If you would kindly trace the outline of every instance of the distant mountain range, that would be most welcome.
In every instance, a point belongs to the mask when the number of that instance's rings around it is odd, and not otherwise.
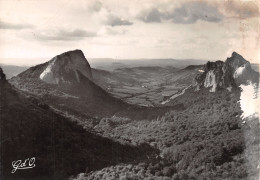
[[[9,79],[13,77],[14,76],[15,76],[24,71],[29,68],[25,66],[18,66],[10,65],[0,64],[0,65],[4,71],[6,75],[6,78]]]
[[[148,67],[155,66],[164,67],[171,66],[180,69],[184,68],[189,65],[193,64],[194,65],[199,65],[204,64],[208,61],[207,60],[189,59],[141,59],[132,59],[134,60],[126,59],[90,59],[90,62],[93,68],[109,71],[112,71],[119,68],[125,68],[144,67]]]

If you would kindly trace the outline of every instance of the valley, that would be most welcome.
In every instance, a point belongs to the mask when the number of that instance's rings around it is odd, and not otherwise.
[[[171,66],[162,67],[154,66],[149,67],[144,67],[124,68],[116,69],[111,72],[94,69],[93,72],[93,77],[96,83],[112,94],[115,97],[122,99],[127,102],[131,104],[135,104],[145,106],[159,106],[168,98],[182,91],[186,87],[193,83],[193,78],[196,74],[199,68],[189,69],[178,69]]]

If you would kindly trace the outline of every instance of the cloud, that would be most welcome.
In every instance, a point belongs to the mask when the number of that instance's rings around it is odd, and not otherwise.
[[[179,8],[174,9],[172,13],[166,14],[166,17],[164,18],[172,20],[172,22],[176,23],[185,24],[189,24],[197,22],[199,20],[211,22],[218,22],[222,20],[223,16],[218,10],[217,8],[204,2],[192,2],[188,3],[182,4],[183,5]]]
[[[139,15],[139,19],[147,23],[156,22],[160,22],[163,20],[169,20],[174,23],[179,24],[190,24],[195,23],[199,20],[210,22],[217,22],[221,21],[224,16],[219,12],[217,8],[212,5],[211,5],[206,2],[199,1],[195,2],[189,2],[183,3],[180,7],[176,7],[172,9],[160,10],[154,8],[147,11],[142,12],[140,16]]]
[[[102,8],[102,3],[99,1],[95,1],[89,8],[89,10],[96,12],[99,12]]]
[[[230,16],[231,16],[235,18],[240,18],[244,19],[254,17],[258,17],[259,15],[259,8],[255,2],[251,1],[242,2],[238,1],[230,0],[226,2],[225,1],[223,8],[229,17]]]
[[[123,29],[121,30],[116,30],[113,28],[105,26],[106,27],[103,27],[99,30],[97,34],[100,36],[113,35],[122,35],[126,33],[127,31]]]
[[[161,22],[161,18],[163,14],[159,12],[156,8],[154,8],[143,12],[139,15],[139,19],[147,23],[157,22]]]
[[[12,23],[4,22],[0,20],[0,29],[6,29],[15,30],[19,30],[33,28],[34,26],[30,24],[25,24],[25,23],[23,24],[19,23],[15,24],[17,23]]]
[[[74,10],[77,12],[84,13],[87,5],[87,9],[92,17],[93,18],[98,22],[105,23],[102,25],[117,26],[126,26],[133,25],[133,22],[130,21],[121,17],[122,13],[118,12],[121,10],[122,12],[122,9],[118,10],[116,6],[118,5],[114,5],[112,6],[113,3],[110,4],[110,3],[103,1],[96,0],[94,1],[82,1],[84,2],[82,7],[78,7]],[[125,13],[127,12],[123,11],[123,15],[127,14]],[[116,12],[116,14],[113,13]]]
[[[104,45],[109,47],[107,48],[114,48],[111,46],[129,46],[129,44],[134,45],[134,44],[138,44],[139,43],[139,39],[126,37],[121,37],[123,38],[119,37],[115,38],[116,37],[98,37],[94,39],[92,39],[91,44],[100,45]],[[109,50],[112,51],[113,51],[113,49]]]
[[[108,25],[113,26],[117,26],[132,25],[133,23],[133,22],[123,19],[113,15],[109,15],[107,18],[106,23]]]
[[[72,31],[60,30],[52,32],[43,33],[35,34],[36,38],[43,41],[67,41],[80,40],[85,38],[86,37],[95,37],[96,35],[96,33],[88,31],[77,29],[76,29]]]

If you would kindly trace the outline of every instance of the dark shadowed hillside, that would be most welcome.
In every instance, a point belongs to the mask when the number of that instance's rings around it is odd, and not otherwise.
[[[72,175],[82,172],[95,170],[120,163],[137,163],[147,159],[147,155],[151,157],[156,155],[156,151],[144,144],[139,146],[123,145],[106,138],[101,137],[85,131],[82,127],[64,117],[53,112],[48,106],[33,98],[28,98],[18,92],[5,80],[5,76],[0,68],[0,133],[0,138],[1,142],[0,147],[0,178],[5,180],[22,179],[38,180],[41,179],[65,179]],[[11,173],[12,169],[12,161],[19,160],[24,160],[35,156],[35,160],[36,167],[28,170],[18,170],[13,174]]]
[[[231,93],[226,90],[222,90],[211,94],[207,88],[200,91],[194,92],[194,89],[188,89],[185,94],[174,99],[171,105],[179,104],[183,104],[185,110],[179,111],[171,111],[153,121],[136,121],[134,122],[121,119],[107,119],[101,122],[95,127],[97,131],[108,137],[122,141],[130,142],[135,145],[144,142],[149,143],[159,149],[163,158],[162,162],[158,164],[157,162],[146,164],[147,169],[144,169],[144,177],[157,176],[163,176],[174,177],[174,179],[193,179],[209,177],[212,179],[246,179],[247,177],[256,176],[258,172],[256,168],[258,163],[257,157],[259,152],[259,124],[257,118],[244,123],[240,117],[242,113],[238,102],[240,95],[240,89],[235,90]],[[246,147],[251,150],[249,155],[245,152]],[[247,160],[253,157],[256,157],[252,163]],[[167,168],[170,173],[165,175]]]

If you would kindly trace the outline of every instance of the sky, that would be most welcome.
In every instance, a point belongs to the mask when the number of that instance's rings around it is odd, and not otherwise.
[[[77,49],[81,49],[87,58],[109,58],[118,59],[159,58],[188,59],[224,60],[235,51],[251,62],[256,63],[260,62],[260,17],[259,13],[260,1],[237,0],[130,0],[20,0],[0,0],[0,63],[23,65],[30,65],[46,61],[55,56],[66,51]]]

